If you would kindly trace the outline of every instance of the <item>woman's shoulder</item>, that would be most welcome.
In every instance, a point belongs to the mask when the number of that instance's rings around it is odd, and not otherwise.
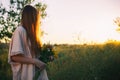
[[[21,31],[25,31],[25,30],[23,26],[19,25],[16,29]]]
[[[22,27],[21,25],[17,27],[15,31],[22,32],[26,32],[26,31],[23,26]]]
[[[25,36],[26,35],[26,31],[23,26],[18,26],[15,30],[13,34],[14,35],[24,35]]]

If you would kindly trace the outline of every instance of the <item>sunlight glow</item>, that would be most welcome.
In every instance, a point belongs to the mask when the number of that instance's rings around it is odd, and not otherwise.
[[[120,7],[118,3],[120,2],[119,0],[89,0],[74,0],[76,1],[68,0],[54,0],[50,1],[46,0],[44,2],[48,4],[48,6],[47,10],[48,16],[43,22],[43,30],[49,34],[47,35],[45,35],[43,39],[43,42],[60,43],[78,44],[89,43],[102,43],[107,41],[108,40],[120,40],[120,32],[119,34],[116,30],[117,26],[114,23],[114,19],[119,16],[120,16],[120,12],[119,7]]]

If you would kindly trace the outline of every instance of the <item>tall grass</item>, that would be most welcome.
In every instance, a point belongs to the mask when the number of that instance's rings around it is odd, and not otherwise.
[[[12,73],[10,67],[10,65],[8,63],[8,49],[0,49],[0,80],[12,80]]]
[[[48,75],[50,79],[51,80],[120,80],[120,42],[114,42],[110,43],[103,44],[87,45],[58,45],[54,46],[54,51],[56,55],[56,57],[54,61],[53,62],[49,62],[48,65],[47,69]],[[12,74],[10,66],[7,62],[8,48],[0,48],[0,80],[12,80]]]
[[[49,63],[49,69],[48,74],[51,80],[120,80],[120,43],[116,42],[117,43],[108,43],[101,45],[77,45],[79,46],[75,45],[69,46],[67,45],[55,47],[55,50],[59,53],[57,53],[59,57],[53,62],[51,63]]]

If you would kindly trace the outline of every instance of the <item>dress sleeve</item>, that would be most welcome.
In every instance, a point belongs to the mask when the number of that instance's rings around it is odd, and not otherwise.
[[[22,48],[24,48],[23,44],[24,40],[23,42],[24,38],[23,40],[23,34],[21,29],[19,28],[17,29],[16,29],[13,35],[11,43],[11,47],[10,56],[16,55],[19,54],[24,54],[24,49]]]

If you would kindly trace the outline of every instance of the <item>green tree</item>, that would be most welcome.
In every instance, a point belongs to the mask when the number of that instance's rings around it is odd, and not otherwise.
[[[13,32],[17,26],[18,25],[20,24],[21,12],[22,9],[25,5],[34,3],[36,1],[34,0],[10,0],[10,4],[9,7],[6,8],[1,2],[0,7],[0,40],[3,40],[1,39],[6,40],[7,40],[11,38]],[[44,19],[45,18],[47,14],[46,13],[46,8],[47,8],[46,4],[44,4],[40,2],[37,3],[32,6],[34,6],[41,11],[41,17]]]
[[[117,26],[117,31],[120,31],[120,17],[116,17],[118,18],[115,18],[114,22]]]

